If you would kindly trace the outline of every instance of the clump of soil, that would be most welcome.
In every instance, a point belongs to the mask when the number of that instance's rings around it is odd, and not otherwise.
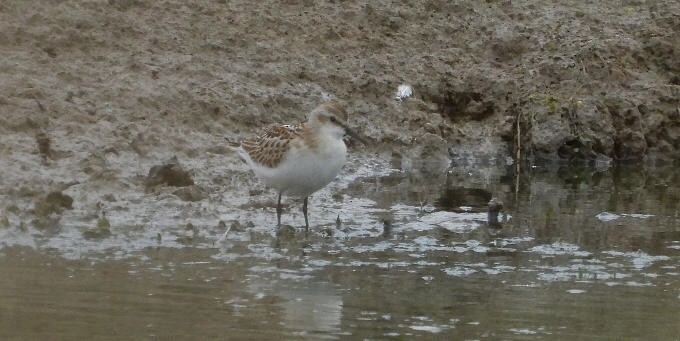
[[[102,239],[107,237],[111,235],[110,224],[109,220],[105,217],[101,217],[101,218],[97,220],[97,224],[95,228],[90,229],[86,230],[82,233],[83,237],[87,239]]]
[[[161,165],[157,165],[150,168],[146,181],[146,188],[152,188],[159,185],[164,185],[176,187],[181,187],[195,185],[190,173],[182,168],[175,156],[174,158]]]
[[[38,149],[39,154],[40,154],[44,161],[53,157],[52,154],[51,143],[49,137],[43,132],[36,134],[36,141]]]
[[[37,216],[44,217],[49,215],[53,213],[60,214],[65,210],[73,209],[73,198],[60,192],[50,192],[43,198],[37,202],[36,202],[34,211]]]
[[[35,216],[32,220],[32,225],[40,230],[51,229],[58,229],[62,214],[66,210],[73,210],[73,198],[59,191],[53,191],[44,196],[39,198],[35,204],[34,208],[31,213]]]

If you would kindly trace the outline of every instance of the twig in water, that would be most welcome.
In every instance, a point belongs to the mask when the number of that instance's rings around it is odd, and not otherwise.
[[[221,243],[225,241],[229,232],[231,228],[231,226],[229,226],[222,236],[218,239],[218,243]]]

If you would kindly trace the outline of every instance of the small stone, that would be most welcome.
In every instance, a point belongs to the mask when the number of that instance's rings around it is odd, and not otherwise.
[[[36,142],[38,147],[38,151],[41,156],[44,160],[50,159],[52,158],[51,143],[49,138],[47,134],[43,132],[41,132],[36,135]]]
[[[43,217],[47,216],[53,213],[61,214],[65,209],[68,210],[72,209],[73,198],[60,192],[55,191],[48,194],[42,200],[38,201],[35,205],[35,214]]]
[[[237,231],[243,231],[245,230],[245,226],[244,226],[238,221],[234,221],[231,223],[230,230]]]
[[[150,168],[146,181],[147,188],[163,185],[179,187],[194,185],[194,181],[188,171],[184,170],[179,163],[176,157],[173,158],[162,165],[157,165]]]
[[[83,237],[87,239],[102,239],[107,237],[111,235],[110,226],[110,221],[105,217],[101,217],[97,222],[97,228],[87,230],[83,232]]]
[[[501,223],[498,220],[498,215],[500,211],[503,207],[503,202],[494,197],[488,202],[488,219],[487,217],[489,227],[500,228],[502,227]]]

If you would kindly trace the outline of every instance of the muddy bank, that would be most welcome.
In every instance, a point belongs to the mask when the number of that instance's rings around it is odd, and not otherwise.
[[[680,5],[675,1],[622,1],[589,5],[576,1],[540,4],[518,1],[464,2],[430,1],[417,4],[378,2],[368,4],[294,1],[250,4],[236,1],[165,2],[112,0],[93,2],[8,1],[0,5],[0,47],[3,57],[0,104],[3,145],[17,152],[34,151],[35,145],[16,148],[23,136],[43,132],[70,150],[76,143],[108,144],[142,153],[162,143],[174,151],[190,153],[187,141],[194,134],[211,135],[248,133],[260,125],[277,121],[296,121],[320,101],[329,98],[341,99],[354,114],[352,120],[380,144],[417,145],[425,134],[440,136],[454,155],[467,154],[496,157],[514,155],[518,133],[525,156],[546,159],[591,158],[598,155],[615,159],[678,158],[680,147],[680,37]],[[415,96],[402,102],[393,100],[395,91],[402,82],[413,86]]]
[[[680,64],[680,5],[675,1],[626,1],[592,4],[570,1],[547,4],[520,1],[388,3],[281,2],[193,1],[84,1],[5,1],[0,6],[0,179],[4,221],[9,225],[59,226],[62,215],[72,215],[92,229],[112,210],[135,210],[127,205],[142,203],[149,196],[178,199],[181,204],[219,205],[226,199],[233,205],[245,205],[242,196],[267,196],[239,161],[224,146],[224,138],[254,133],[260,126],[274,122],[296,122],[321,101],[335,98],[351,111],[350,122],[375,142],[369,149],[352,149],[360,158],[351,162],[344,176],[391,166],[426,176],[442,176],[453,159],[459,173],[479,171],[479,167],[462,168],[483,161],[499,167],[488,170],[495,178],[506,172],[505,165],[515,162],[518,146],[522,161],[559,160],[576,163],[617,160],[674,160],[680,156],[679,80]],[[149,186],[148,171],[175,156],[184,165],[192,187]],[[394,94],[401,83],[413,86],[413,96],[398,100]],[[50,192],[72,198],[73,206],[50,203]]]

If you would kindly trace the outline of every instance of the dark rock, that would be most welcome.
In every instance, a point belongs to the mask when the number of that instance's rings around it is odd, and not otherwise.
[[[502,226],[498,219],[498,215],[503,207],[503,202],[496,198],[492,198],[488,204],[488,213],[487,222],[489,227],[496,228],[501,228]]]
[[[237,220],[236,220],[232,222],[230,226],[230,231],[234,231],[239,232],[245,231],[246,227]]]
[[[50,140],[46,133],[42,132],[41,132],[36,135],[36,142],[38,147],[38,151],[41,156],[44,160],[51,159],[52,157],[52,151],[50,146],[51,144]]]
[[[151,167],[146,180],[146,187],[149,188],[160,185],[164,185],[177,187],[181,187],[194,185],[194,182],[189,172],[183,169],[179,163],[176,157],[174,157],[164,164]]]
[[[73,202],[73,198],[60,192],[51,192],[45,196],[42,200],[38,201],[35,205],[35,214],[41,217],[45,217],[53,213],[60,214],[65,210],[69,210],[73,208],[72,206]]]

